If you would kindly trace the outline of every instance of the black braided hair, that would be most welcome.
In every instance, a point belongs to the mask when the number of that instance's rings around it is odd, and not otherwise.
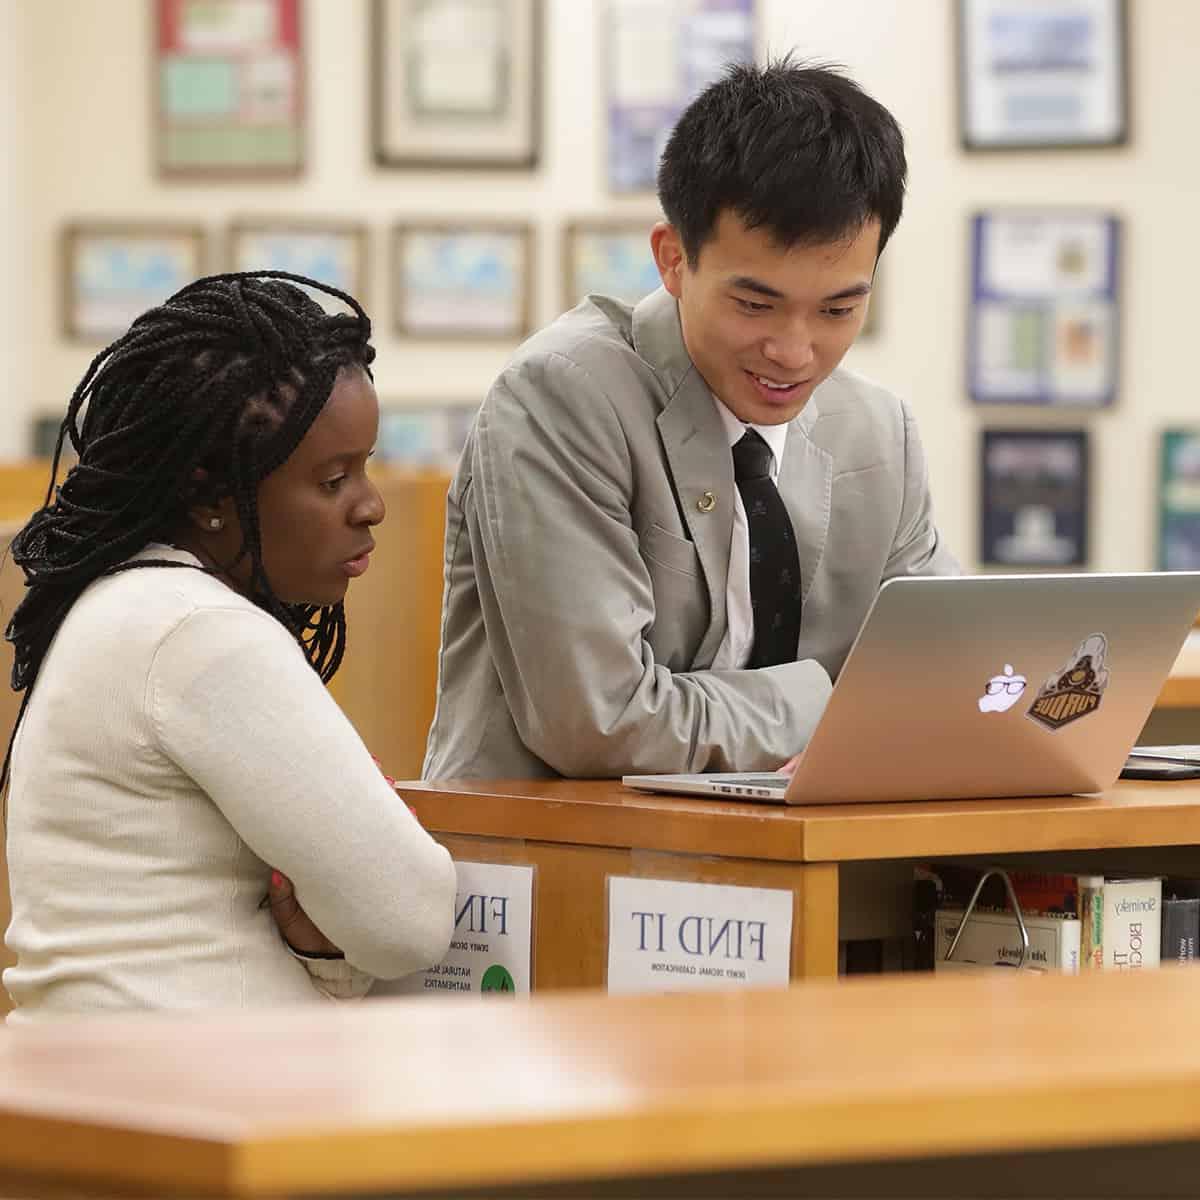
[[[243,530],[251,599],[292,631],[323,681],[331,679],[341,663],[345,642],[344,606],[287,605],[276,597],[264,568],[257,498],[258,484],[292,454],[325,404],[341,368],[357,364],[367,371],[374,357],[369,317],[351,296],[307,278],[283,272],[251,272],[202,277],[136,319],[128,331],[96,356],[73,394],[57,438],[45,502],[12,541],[11,556],[25,573],[27,592],[4,632],[16,651],[10,686],[24,695],[16,726],[20,724],[47,650],[75,599],[95,579],[137,567],[189,566],[164,560],[127,561],[150,542],[170,540],[194,506],[231,496]],[[349,308],[349,314],[330,315],[298,285],[328,294]],[[79,459],[56,488],[63,447],[68,439]],[[0,774],[0,789],[7,781],[15,729]]]

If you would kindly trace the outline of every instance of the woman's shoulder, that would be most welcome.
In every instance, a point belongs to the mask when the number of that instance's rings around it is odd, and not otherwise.
[[[111,644],[113,638],[126,645],[157,644],[196,614],[206,614],[235,628],[250,624],[267,636],[273,628],[288,637],[278,622],[202,567],[200,560],[187,551],[153,544],[131,557],[118,570],[94,581],[77,600],[67,621],[78,629],[103,630],[103,639]]]

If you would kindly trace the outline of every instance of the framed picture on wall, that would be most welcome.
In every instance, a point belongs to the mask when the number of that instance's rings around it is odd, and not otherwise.
[[[449,470],[456,465],[479,407],[479,403],[462,400],[416,404],[385,401],[381,408],[379,437],[375,448],[378,462],[392,466]]]
[[[70,339],[104,343],[123,334],[136,316],[157,305],[203,273],[204,231],[198,227],[147,224],[83,223],[66,226],[61,239],[63,332]]]
[[[228,254],[229,268],[234,271],[275,270],[306,276],[351,295],[365,306],[367,243],[367,228],[361,224],[331,221],[305,221],[240,218],[232,224],[229,233]],[[314,299],[328,309],[338,309],[337,299],[313,289]]]
[[[305,82],[300,0],[155,0],[156,24],[155,91],[157,111],[157,167],[166,176],[274,176],[298,174],[303,169],[305,133]]]
[[[1200,570],[1200,428],[1165,430],[1162,435],[1160,453],[1158,543],[1157,568],[1164,570]]]
[[[395,302],[395,327],[398,334],[407,338],[517,340],[531,332],[532,228],[521,223],[400,223],[393,230],[392,261]]]
[[[589,294],[605,295],[634,304],[659,287],[661,280],[650,247],[649,235],[657,216],[642,219],[600,220],[577,220],[565,226],[563,243],[563,304],[568,310]]]
[[[1120,220],[1111,213],[1061,210],[1004,210],[976,215],[971,221],[971,304],[968,323],[968,391],[977,403],[1012,403],[1095,409],[1114,403],[1118,382]]]
[[[1128,138],[1127,23],[1125,0],[958,0],[958,41],[961,137],[966,149],[1025,149],[1109,146],[1124,143]]]
[[[1085,430],[984,429],[981,441],[981,561],[984,565],[1046,569],[1086,565],[1088,554],[1089,468],[1088,434]]]
[[[612,192],[654,191],[658,162],[671,129],[687,104],[708,84],[715,81],[728,63],[754,61],[756,37],[756,1],[746,0],[603,0],[603,39],[608,131],[608,182]]]
[[[537,162],[539,150],[542,0],[373,0],[371,25],[373,146],[376,162],[383,166],[529,168]]]

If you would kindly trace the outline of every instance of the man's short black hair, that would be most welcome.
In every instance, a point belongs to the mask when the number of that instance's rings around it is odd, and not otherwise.
[[[723,210],[730,209],[750,228],[764,228],[783,246],[827,243],[858,232],[873,216],[881,221],[879,251],[885,246],[901,215],[906,173],[903,134],[889,112],[834,67],[796,64],[789,56],[765,66],[734,65],[686,108],[669,138],[658,171],[658,195],[665,217],[679,232],[689,264],[694,267]]]

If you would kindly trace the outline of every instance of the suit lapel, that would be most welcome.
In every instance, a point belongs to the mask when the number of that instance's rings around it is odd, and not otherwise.
[[[733,465],[724,428],[706,383],[695,369],[684,347],[675,300],[662,288],[636,306],[633,324],[634,345],[640,355],[655,369],[667,390],[667,403],[655,420],[682,519],[696,549],[709,594],[709,624],[695,658],[696,668],[708,667],[715,657],[726,628],[726,592],[734,506]]]
[[[697,666],[712,664],[726,627],[726,589],[733,522],[735,484],[725,431],[706,385],[694,370],[656,421],[682,516],[694,544],[708,588],[710,604],[710,623],[696,655]]]
[[[810,434],[819,414],[815,395],[790,426],[778,481],[778,489],[788,511],[796,537],[803,585],[802,603],[807,600],[823,555],[830,522],[833,469],[833,456],[812,442]]]

